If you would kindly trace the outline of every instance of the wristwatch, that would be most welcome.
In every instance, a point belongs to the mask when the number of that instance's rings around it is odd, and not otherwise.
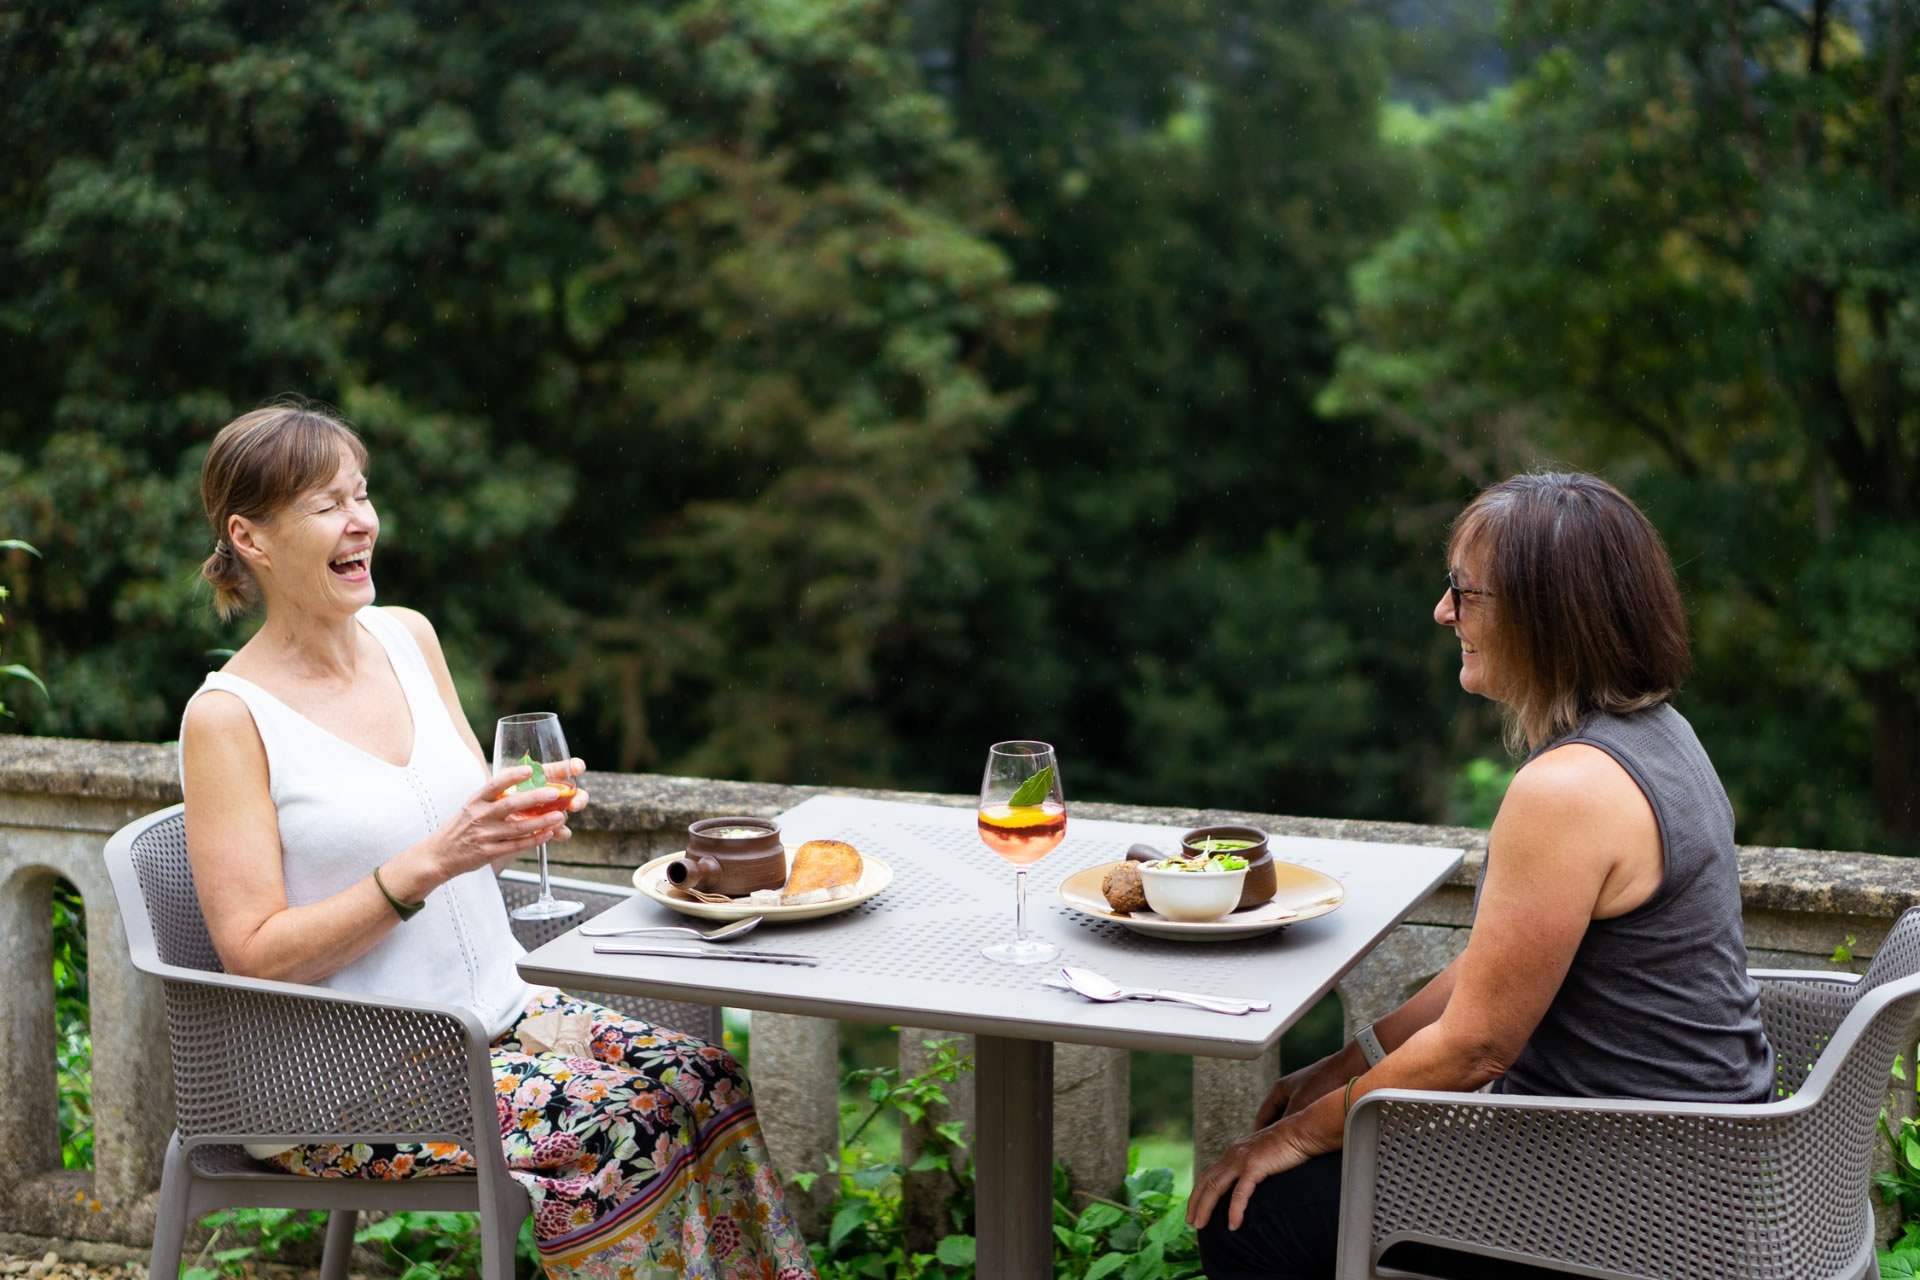
[[[1388,1053],[1381,1044],[1370,1023],[1362,1027],[1355,1033],[1354,1040],[1362,1051],[1366,1064],[1370,1068],[1378,1064]]]

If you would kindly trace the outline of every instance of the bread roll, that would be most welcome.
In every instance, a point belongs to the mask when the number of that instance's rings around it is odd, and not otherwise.
[[[1102,881],[1102,892],[1112,909],[1117,912],[1126,913],[1148,909],[1138,865],[1131,861],[1123,861],[1109,868]]]
[[[801,845],[795,854],[781,902],[789,906],[831,901],[850,895],[857,891],[863,868],[861,856],[853,847],[843,842],[831,840],[814,840]]]

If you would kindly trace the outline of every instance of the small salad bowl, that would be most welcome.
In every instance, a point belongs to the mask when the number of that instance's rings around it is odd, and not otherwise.
[[[1200,922],[1218,919],[1238,908],[1248,867],[1246,858],[1234,854],[1224,854],[1201,859],[1171,859],[1139,865],[1142,888],[1149,905],[1156,913],[1171,920],[1186,922]]]
[[[1189,858],[1202,857],[1217,853],[1236,853],[1250,864],[1239,904],[1242,908],[1259,905],[1273,898],[1277,889],[1277,875],[1268,844],[1268,834],[1260,828],[1240,825],[1214,825],[1189,831],[1182,837],[1180,855]]]

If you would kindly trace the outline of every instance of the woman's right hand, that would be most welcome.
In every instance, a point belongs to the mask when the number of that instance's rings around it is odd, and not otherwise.
[[[428,841],[442,883],[481,866],[497,866],[555,837],[567,820],[564,810],[524,818],[525,811],[552,804],[557,797],[550,788],[513,789],[533,775],[529,766],[518,765],[499,771],[448,820]]]

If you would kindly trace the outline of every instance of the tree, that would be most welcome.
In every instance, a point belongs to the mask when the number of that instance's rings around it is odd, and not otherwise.
[[[1042,736],[1057,742],[1077,793],[1165,803],[1404,816],[1430,807],[1417,744],[1445,710],[1430,698],[1428,586],[1439,562],[1412,563],[1393,525],[1412,450],[1354,420],[1322,420],[1311,407],[1334,354],[1325,311],[1345,295],[1347,267],[1393,224],[1398,172],[1377,131],[1387,71],[1375,27],[1358,6],[1289,0],[1064,2],[930,0],[914,7],[918,56],[968,132],[994,158],[1020,222],[997,232],[1022,277],[1050,288],[1059,302],[1044,343],[996,357],[997,380],[1029,391],[1006,430],[982,451],[974,534],[929,567],[914,628],[891,645],[896,732],[927,786],[969,777],[981,745],[1002,736]],[[909,674],[928,652],[970,675],[965,684],[921,685]]]
[[[1920,477],[1914,386],[1920,363],[1920,223],[1905,122],[1915,65],[1916,15],[1909,0],[1855,6],[1751,0],[1704,6],[1556,1],[1513,5],[1507,29],[1514,50],[1537,50],[1518,83],[1468,108],[1436,114],[1417,143],[1427,177],[1415,215],[1364,263],[1328,411],[1377,413],[1474,484],[1549,458],[1606,470],[1640,500],[1669,538],[1694,608],[1698,673],[1684,703],[1721,765],[1749,840],[1914,848],[1920,827]]]
[[[192,573],[208,546],[194,488],[205,440],[234,413],[290,389],[337,402],[368,436],[385,527],[381,598],[422,607],[438,621],[471,712],[555,704],[599,763],[790,779],[880,767],[886,752],[871,707],[873,645],[902,609],[904,581],[970,486],[970,451],[1010,408],[981,365],[1045,315],[1046,294],[1014,284],[1009,259],[980,234],[1008,216],[983,165],[900,50],[890,7],[876,0],[685,4],[327,3],[293,8],[105,1],[81,6],[27,3],[0,13],[0,105],[11,155],[0,197],[0,371],[11,391],[0,411],[0,524],[30,534],[48,557],[23,583],[34,599],[30,660],[68,693],[28,727],[43,732],[166,738],[213,651],[243,638],[214,624]]]

